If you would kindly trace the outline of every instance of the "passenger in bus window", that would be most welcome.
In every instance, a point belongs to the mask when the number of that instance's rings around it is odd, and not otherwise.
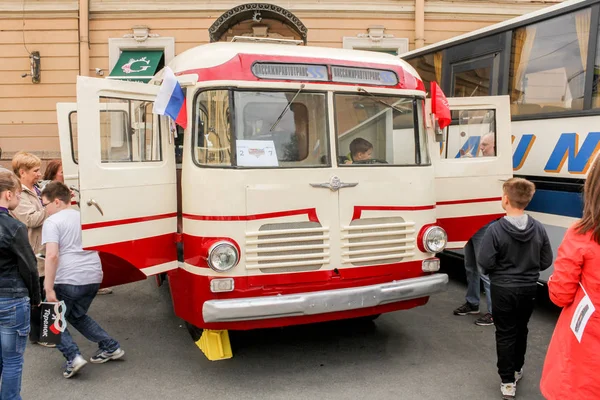
[[[356,138],[349,144],[350,150],[350,157],[346,159],[345,164],[352,164],[356,162],[363,162],[372,159],[373,147],[372,143],[365,139],[361,138]]]
[[[496,156],[495,143],[495,136],[494,132],[489,132],[482,136],[479,147],[481,151],[483,157]]]

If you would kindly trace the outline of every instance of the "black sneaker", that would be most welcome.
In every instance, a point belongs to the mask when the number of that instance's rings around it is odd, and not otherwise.
[[[93,356],[90,359],[91,362],[97,364],[104,363],[111,360],[115,360],[120,358],[124,356],[125,352],[122,349],[118,348],[117,349],[112,352],[111,352],[100,350]]]
[[[479,314],[479,306],[466,302],[466,303],[459,307],[453,311],[454,315],[464,316],[470,314]]]
[[[486,314],[476,320],[475,321],[474,323],[479,326],[487,326],[494,325],[492,314],[488,313],[486,313]]]

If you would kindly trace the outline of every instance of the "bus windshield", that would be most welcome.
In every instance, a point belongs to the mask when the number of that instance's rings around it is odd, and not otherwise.
[[[196,115],[195,138],[195,159],[198,164],[205,165],[247,167],[282,167],[287,168],[325,166],[329,165],[327,119],[327,102],[325,93],[304,92],[296,90],[284,91],[226,90],[206,90],[197,95],[195,106]]]
[[[338,157],[338,165],[346,166],[426,165],[430,163],[427,150],[426,137],[423,119],[423,100],[411,97],[385,96],[368,94],[334,94],[334,101],[336,134]]]
[[[256,168],[278,168],[329,167],[333,165],[329,150],[327,93],[298,90],[235,90],[220,89],[200,91],[195,100],[194,149],[194,160],[199,165],[225,167]],[[423,100],[412,97],[386,96],[367,94],[339,94],[334,94],[337,162],[342,166],[362,165],[379,166],[402,165],[425,165],[429,163],[423,117]]]

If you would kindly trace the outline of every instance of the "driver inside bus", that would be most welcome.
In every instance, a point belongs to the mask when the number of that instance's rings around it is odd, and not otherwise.
[[[372,160],[373,146],[368,140],[361,138],[355,138],[349,145],[350,150],[349,154],[343,164],[351,164],[355,162],[362,161]]]
[[[482,136],[480,143],[479,148],[483,157],[496,156],[495,145],[495,136],[494,132],[489,132]]]

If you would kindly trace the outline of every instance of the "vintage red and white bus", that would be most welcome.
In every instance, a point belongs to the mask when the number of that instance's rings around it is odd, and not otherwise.
[[[445,290],[447,275],[439,273],[439,261],[434,255],[447,247],[462,247],[475,231],[500,215],[501,183],[512,175],[508,101],[504,97],[449,99],[463,129],[492,131],[496,134],[497,151],[494,157],[458,160],[440,158],[440,141],[431,128],[424,84],[411,66],[394,56],[372,52],[275,44],[234,42],[202,45],[178,55],[169,64],[185,91],[189,127],[177,133],[166,118],[152,114],[152,106],[160,87],[161,73],[149,84],[84,77],[77,79],[77,103],[57,105],[63,164],[67,182],[79,189],[84,247],[101,252],[107,287],[155,276],[168,275],[175,313],[188,323],[193,332],[211,334],[222,342],[209,358],[228,357],[226,331],[273,327],[370,316],[426,304],[430,295]],[[357,156],[357,142],[364,154]]]

